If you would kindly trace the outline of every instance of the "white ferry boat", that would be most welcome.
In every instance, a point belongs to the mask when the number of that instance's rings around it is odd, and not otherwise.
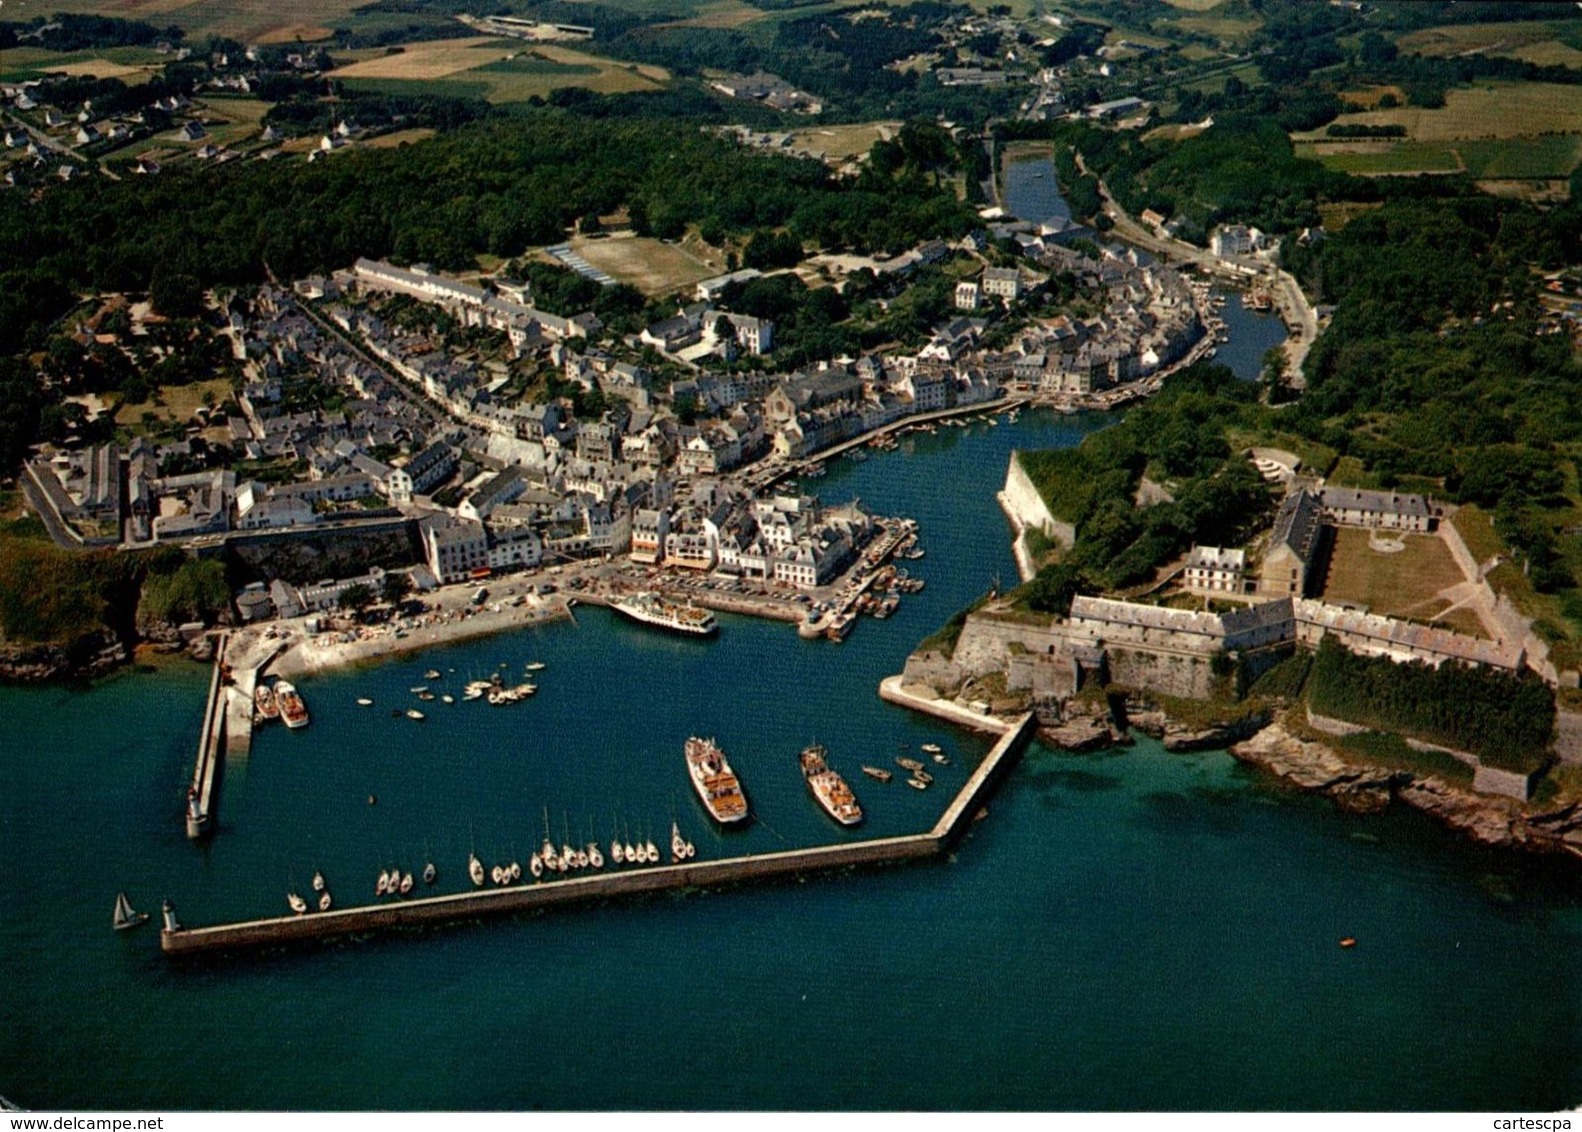
[[[644,592],[632,596],[611,600],[611,608],[637,622],[693,635],[710,635],[718,631],[718,621],[710,611],[688,604],[684,605],[669,601],[656,593]]]
[[[748,804],[738,779],[722,751],[713,740],[694,737],[687,739],[684,749],[692,785],[712,817],[721,824],[732,824],[744,820],[748,815]],[[628,847],[625,852],[628,857],[632,857],[632,850]]]

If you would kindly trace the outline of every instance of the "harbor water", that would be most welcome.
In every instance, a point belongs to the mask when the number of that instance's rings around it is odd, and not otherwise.
[[[1024,411],[1017,422],[942,429],[860,463],[840,458],[810,488],[919,520],[927,558],[908,564],[928,585],[887,621],[863,620],[844,644],[800,641],[790,626],[727,616],[716,640],[677,640],[580,607],[576,620],[300,681],[314,720],[303,732],[267,729],[221,782],[216,837],[201,847],[185,841],[180,813],[202,709],[206,673],[195,666],[126,674],[88,688],[0,689],[0,1019],[0,1095],[33,1108],[486,1109],[1546,1109],[1582,1101],[1582,909],[1574,876],[1470,847],[1411,812],[1361,817],[1277,787],[1218,752],[1172,756],[1150,741],[1104,755],[1069,755],[1033,747],[948,859],[596,904],[546,913],[208,960],[172,963],[159,953],[155,925],[119,934],[108,923],[117,890],[154,915],[167,895],[190,925],[276,913],[322,869],[340,906],[371,901],[380,869],[437,863],[440,891],[460,889],[467,855],[525,862],[550,824],[552,841],[650,837],[663,847],[674,819],[705,857],[925,828],[988,743],[879,701],[874,690],[920,638],[989,587],[1014,581],[1006,525],[993,500],[1011,449],[1074,443],[1103,419]],[[690,733],[717,735],[741,774],[758,820],[738,835],[714,832],[687,788],[680,747]],[[539,694],[514,707],[424,702],[425,723],[390,717],[424,683],[436,690],[540,660]],[[852,784],[870,816],[856,832],[837,829],[805,794],[795,754],[816,739]],[[927,793],[859,773],[929,740],[954,756]]]

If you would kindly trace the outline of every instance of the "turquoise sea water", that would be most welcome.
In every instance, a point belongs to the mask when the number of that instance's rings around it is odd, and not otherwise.
[[[817,490],[921,521],[928,587],[887,622],[863,621],[844,645],[800,641],[788,626],[728,617],[717,640],[697,644],[639,630],[598,610],[579,610],[577,621],[302,681],[315,722],[304,732],[266,731],[222,786],[217,837],[204,848],[186,842],[179,816],[202,707],[204,672],[129,673],[88,689],[0,690],[0,1094],[29,1107],[332,1108],[1530,1109],[1582,1101],[1582,910],[1575,876],[1468,846],[1411,813],[1359,818],[1275,787],[1219,752],[1173,757],[1149,741],[1108,755],[1069,755],[1033,748],[948,860],[662,897],[175,965],[160,956],[154,926],[118,935],[107,924],[118,888],[149,912],[168,894],[190,924],[285,911],[284,894],[322,868],[342,905],[369,899],[379,869],[436,860],[445,890],[458,885],[466,856],[525,860],[549,819],[609,835],[615,816],[663,844],[674,814],[705,856],[845,837],[806,798],[793,758],[808,740],[824,741],[870,812],[861,837],[927,826],[983,743],[878,701],[874,687],[925,633],[996,580],[1012,582],[1005,523],[992,499],[1011,448],[1072,442],[1101,421],[1024,412],[1018,424],[943,430],[861,464],[838,460]],[[742,774],[759,820],[739,836],[712,833],[685,787],[679,745],[694,730],[719,736]],[[446,672],[440,686],[534,659],[546,662],[538,697],[514,708],[426,703],[427,724],[389,718],[430,665]],[[929,794],[870,782],[856,768],[933,738],[958,757]]]

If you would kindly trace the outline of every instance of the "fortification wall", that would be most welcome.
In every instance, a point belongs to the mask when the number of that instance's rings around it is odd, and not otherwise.
[[[1058,519],[1053,515],[1021,465],[1019,452],[1013,451],[1009,461],[1005,484],[1000,496],[1002,505],[1024,526],[1041,528],[1051,539],[1069,548],[1075,541],[1075,531],[1073,525]]]
[[[1126,687],[1184,698],[1211,699],[1214,688],[1214,677],[1208,656],[1190,656],[1180,653],[1160,652],[1121,645],[1107,645],[1106,650],[1111,681]]]
[[[1049,655],[1066,652],[1069,639],[1064,626],[1023,624],[990,619],[978,614],[969,615],[958,641],[953,658],[955,665],[968,675],[981,676],[1005,670],[1013,643],[1026,652]]]
[[[1582,712],[1576,712],[1557,707],[1554,738],[1554,751],[1563,762],[1582,765]]]

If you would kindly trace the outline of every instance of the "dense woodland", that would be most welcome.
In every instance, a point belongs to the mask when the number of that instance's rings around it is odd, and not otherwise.
[[[1239,380],[1223,366],[1201,363],[1167,379],[1158,396],[1131,411],[1115,426],[1089,435],[1078,448],[1022,453],[1022,464],[1056,516],[1076,526],[1076,544],[1023,588],[1022,597],[1033,610],[1066,613],[1075,593],[1114,589],[1150,579],[1155,568],[1195,544],[1237,545],[1266,521],[1273,505],[1267,486],[1224,436],[1227,426],[1257,422],[1269,411],[1256,403],[1257,386]],[[1143,477],[1167,486],[1172,499],[1140,509],[1135,501]]]
[[[1478,755],[1488,765],[1526,772],[1536,770],[1545,760],[1555,715],[1554,692],[1530,672],[1517,677],[1500,671],[1446,663],[1437,668],[1421,663],[1400,664],[1384,657],[1364,657],[1350,653],[1331,638],[1325,638],[1317,651],[1307,683],[1308,702],[1314,711],[1385,731],[1399,732]]]

